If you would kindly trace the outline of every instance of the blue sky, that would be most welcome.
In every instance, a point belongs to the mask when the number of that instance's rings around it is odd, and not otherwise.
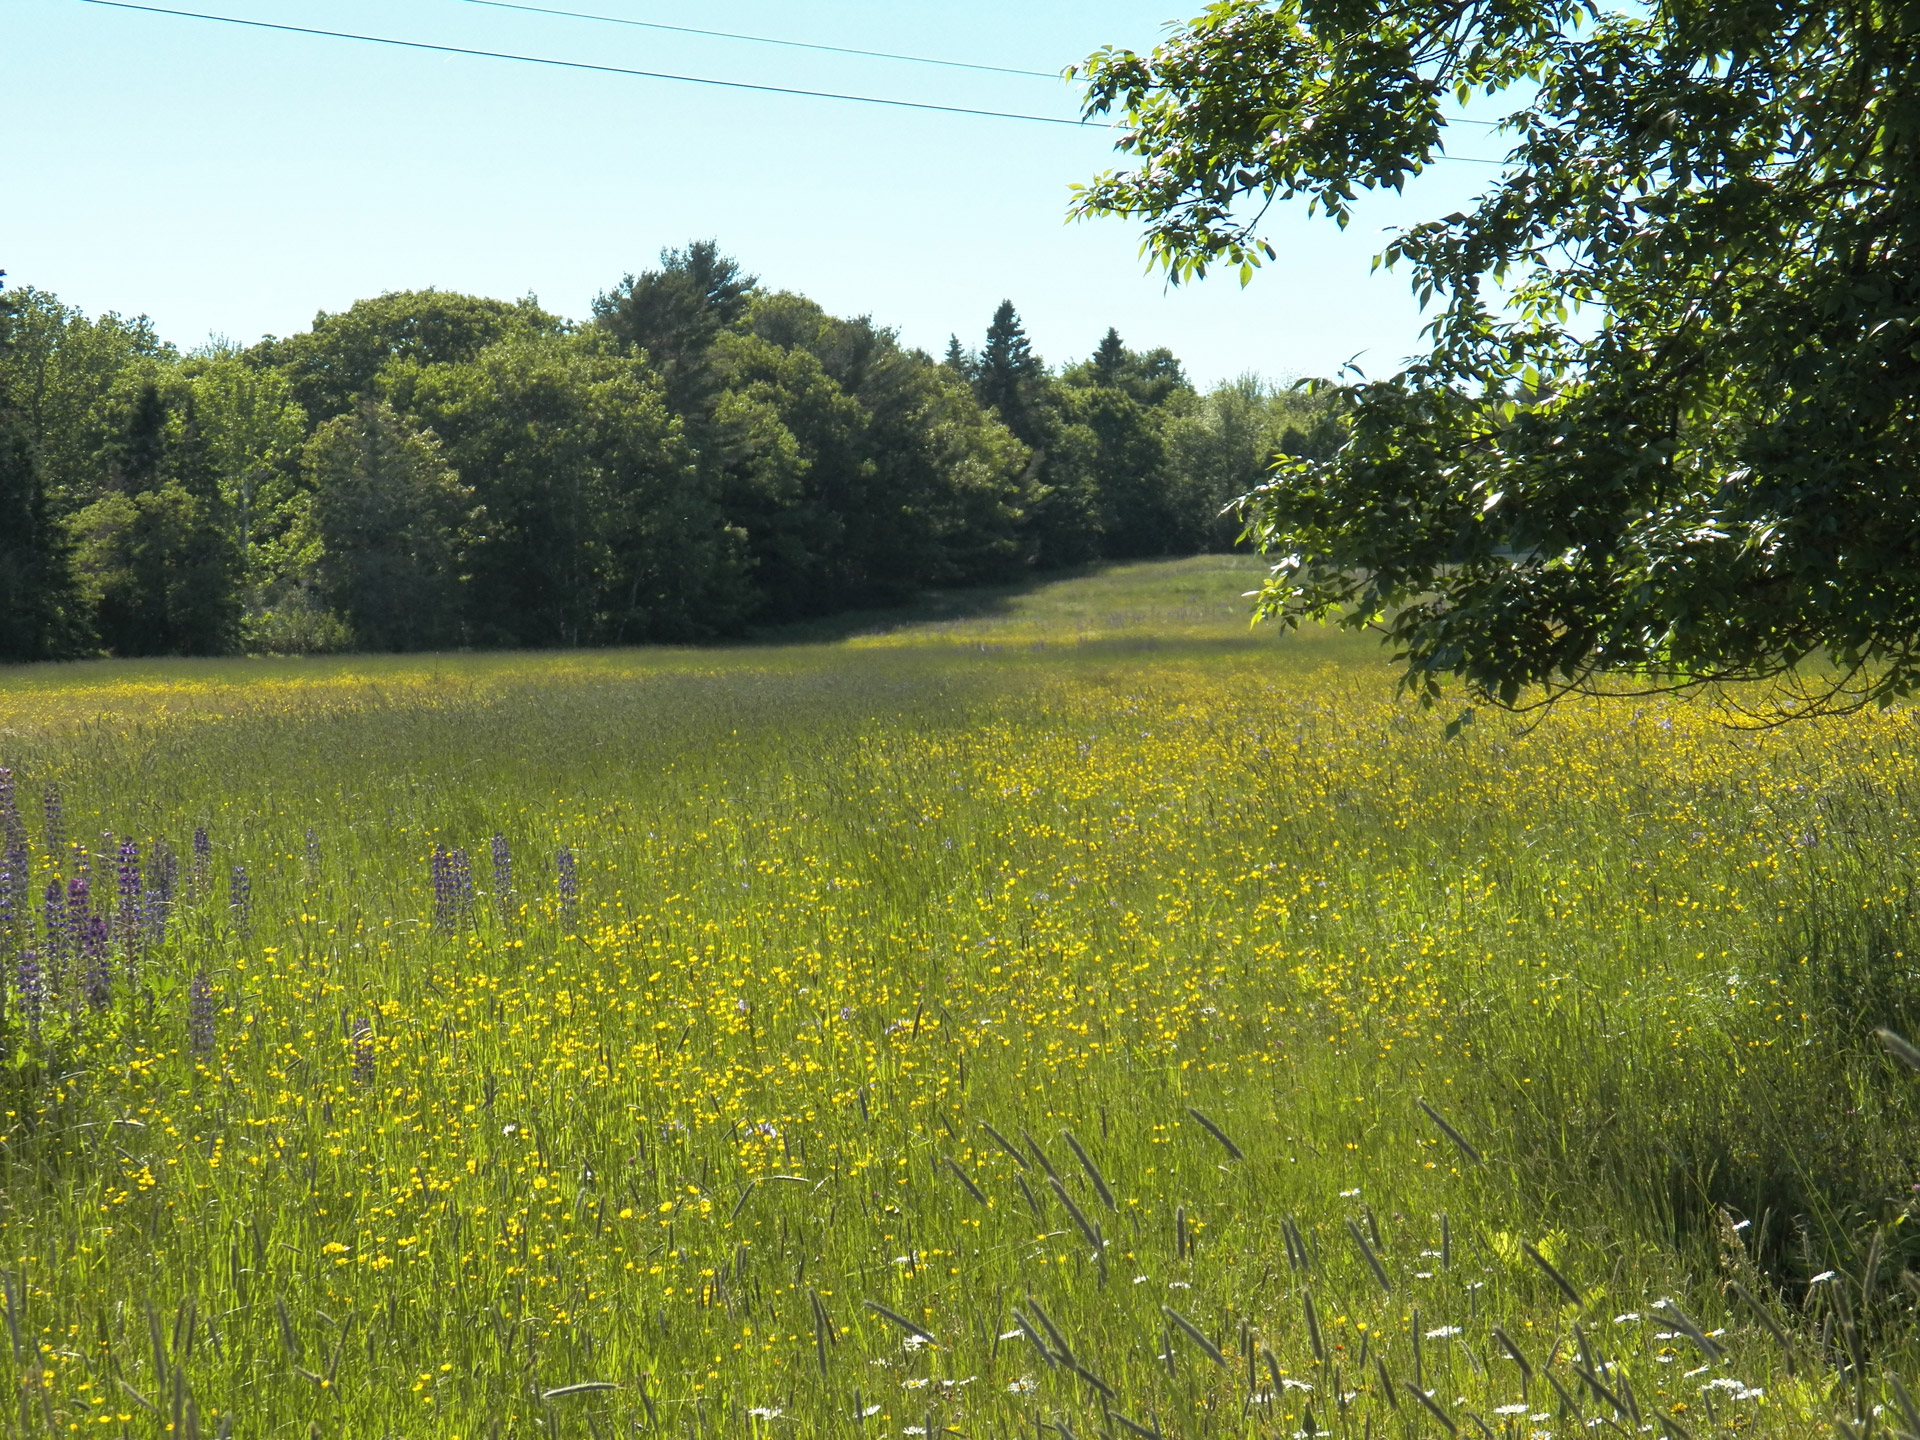
[[[1244,290],[1229,276],[1173,292],[1137,258],[1138,229],[1120,221],[1066,224],[1069,185],[1117,161],[1103,132],[689,86],[276,34],[50,0],[0,0],[0,138],[7,178],[0,190],[0,269],[91,311],[145,312],[178,345],[293,331],[363,295],[429,285],[506,297],[534,294],[562,315],[584,316],[594,295],[687,239],[712,236],[769,285],[805,292],[838,314],[866,313],[937,354],[952,331],[975,344],[1002,296],[1014,299],[1042,356],[1055,365],[1088,353],[1111,324],[1135,347],[1169,345],[1203,383],[1253,369],[1274,378],[1328,372],[1353,356],[1380,372],[1416,347],[1419,318],[1402,277],[1367,273],[1384,227],[1458,208],[1492,172],[1466,163],[1438,165],[1405,196],[1371,200],[1348,231],[1287,214],[1270,227],[1282,258]],[[155,0],[181,9],[662,71],[1072,117],[1078,97],[1062,82],[950,70],[534,16],[446,0]],[[1149,47],[1181,0],[977,0],[969,5],[771,0],[555,0],[559,7],[669,23],[1051,71],[1106,43]]]

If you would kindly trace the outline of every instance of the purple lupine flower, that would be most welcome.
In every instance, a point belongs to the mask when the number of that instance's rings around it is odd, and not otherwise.
[[[37,952],[29,949],[22,954],[17,967],[16,982],[20,998],[23,1021],[30,1036],[38,1038],[47,998],[44,972]]]
[[[456,848],[448,856],[447,867],[451,886],[456,924],[465,923],[471,920],[475,896],[472,867],[469,855],[463,848]]]
[[[25,824],[19,815],[12,771],[0,766],[0,846],[4,852],[0,857],[0,868],[5,870],[5,881],[0,883],[0,889],[5,891],[15,925],[24,926],[30,901],[30,855]]]
[[[61,795],[56,787],[48,786],[43,795],[43,810],[44,824],[43,847],[49,857],[59,857],[66,848],[64,807]]]
[[[212,866],[212,847],[209,835],[204,826],[196,826],[192,840],[192,860],[189,878],[190,893],[196,900],[210,894]]]
[[[67,941],[65,888],[58,878],[48,880],[42,907],[46,966],[56,973],[62,968]]]
[[[96,1012],[106,1010],[111,1000],[111,975],[109,963],[108,923],[104,917],[91,915],[88,919],[81,947],[81,989],[87,1004]]]
[[[71,960],[79,956],[88,931],[88,922],[92,917],[91,887],[88,875],[82,872],[67,883],[66,910],[63,923],[66,933],[64,959]]]
[[[433,894],[433,929],[449,933],[454,927],[454,889],[448,852],[436,842],[430,860],[430,877]]]
[[[188,986],[187,1022],[189,1046],[192,1053],[201,1056],[210,1054],[214,1050],[215,1036],[214,1001],[210,983],[204,969],[196,971]]]
[[[512,893],[512,862],[509,844],[503,834],[495,833],[490,843],[493,872],[493,886],[495,895],[503,900]]]
[[[5,866],[9,876],[10,899],[17,922],[24,933],[31,901],[31,859],[24,826],[16,826],[5,835]]]
[[[166,840],[154,842],[152,858],[152,882],[145,892],[143,908],[147,943],[155,948],[163,944],[178,882],[178,859]]]
[[[141,941],[144,927],[141,875],[138,844],[130,837],[123,840],[118,851],[116,908],[114,914],[114,925],[119,941],[126,953],[131,954]]]
[[[0,866],[0,954],[10,954],[16,947],[16,930],[17,908],[14,902],[14,890],[11,871]]]
[[[360,1085],[370,1085],[375,1077],[375,1063],[372,1027],[369,1017],[358,1017],[352,1023],[350,1029],[351,1078]]]
[[[252,913],[250,883],[246,870],[240,864],[231,867],[229,888],[230,910],[236,932],[243,940],[250,936]]]
[[[558,894],[563,924],[571,929],[577,922],[578,900],[578,877],[575,856],[570,848],[562,846],[557,855]]]

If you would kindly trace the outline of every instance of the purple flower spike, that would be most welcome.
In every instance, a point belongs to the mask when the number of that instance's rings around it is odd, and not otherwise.
[[[454,928],[454,885],[450,864],[450,857],[444,848],[436,843],[430,859],[430,878],[433,895],[433,927],[436,931],[449,932]]]
[[[4,852],[0,866],[6,873],[6,880],[0,886],[8,898],[16,927],[24,928],[30,903],[30,853],[26,828],[18,810],[12,771],[0,766],[0,847]],[[16,933],[13,943],[18,944],[21,937]]]
[[[188,986],[188,1035],[190,1048],[193,1054],[201,1056],[212,1054],[215,1041],[215,1026],[214,1003],[210,983],[204,970],[198,970]]]
[[[87,931],[82,944],[82,990],[88,1006],[97,1013],[107,1009],[111,999],[111,975],[108,956],[108,926],[105,917],[91,916],[87,923]]]
[[[456,923],[463,923],[471,919],[475,895],[472,866],[470,858],[464,849],[455,848],[448,857],[448,869],[451,883]]]
[[[42,914],[45,938],[46,963],[57,970],[60,966],[67,939],[65,897],[65,886],[57,878],[48,880],[42,906]]]
[[[49,785],[43,794],[43,812],[44,824],[43,847],[48,855],[56,858],[64,851],[66,844],[64,809],[62,798],[57,788]]]
[[[492,838],[490,846],[493,871],[494,891],[496,896],[504,898],[512,892],[512,862],[509,844],[504,835],[496,833]]]
[[[352,1079],[358,1084],[370,1085],[375,1077],[375,1063],[372,1028],[369,1018],[361,1017],[353,1021],[350,1032],[350,1050]]]
[[[578,901],[578,879],[576,861],[571,849],[563,846],[557,855],[558,893],[563,925],[568,929],[573,929],[577,923]]]
[[[23,1021],[30,1036],[38,1038],[47,999],[45,976],[37,951],[27,950],[21,955],[16,974],[16,983],[20,995]]]
[[[130,955],[142,942],[144,925],[139,847],[133,839],[127,838],[120,844],[118,853],[116,906],[114,914],[114,928],[122,950]]]
[[[192,861],[189,880],[191,894],[196,898],[205,896],[210,892],[212,868],[212,848],[210,838],[204,826],[195,828],[192,840]]]
[[[250,936],[252,913],[250,882],[245,868],[236,864],[230,871],[230,909],[236,933],[244,940]]]

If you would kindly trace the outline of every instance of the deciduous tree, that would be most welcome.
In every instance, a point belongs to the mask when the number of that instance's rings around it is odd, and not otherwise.
[[[1255,536],[1279,559],[1262,607],[1290,622],[1331,613],[1387,629],[1419,694],[1459,676],[1475,696],[1518,707],[1565,693],[1799,676],[1783,714],[1890,699],[1920,682],[1920,11],[1809,0],[1665,0],[1607,9],[1572,0],[1219,0],[1148,56],[1108,49],[1087,64],[1089,114],[1120,114],[1132,165],[1100,176],[1079,195],[1078,210],[1143,219],[1149,247],[1178,282],[1225,264],[1245,277],[1276,253],[1259,226],[1270,205],[1301,200],[1344,224],[1361,190],[1402,187],[1453,145],[1455,105],[1504,96],[1506,157],[1473,205],[1393,236],[1381,259],[1409,268],[1419,298],[1434,309],[1428,349],[1397,376],[1344,384],[1349,430],[1336,456],[1285,464],[1249,510]]]

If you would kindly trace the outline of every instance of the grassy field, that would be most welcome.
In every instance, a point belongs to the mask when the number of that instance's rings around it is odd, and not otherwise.
[[[1118,570],[739,649],[36,667],[0,673],[0,763],[10,764],[30,876],[12,892],[0,1213],[11,1433],[344,1436],[1045,1436],[1812,1436],[1869,1416],[1917,1430],[1889,1376],[1911,1373],[1918,1084],[1873,1043],[1874,1025],[1920,1030],[1913,927],[1920,727],[1903,711],[1746,734],[1696,704],[1569,705],[1529,732],[1484,716],[1458,738],[1401,702],[1369,641],[1248,631],[1241,597],[1259,571],[1219,558]]]

